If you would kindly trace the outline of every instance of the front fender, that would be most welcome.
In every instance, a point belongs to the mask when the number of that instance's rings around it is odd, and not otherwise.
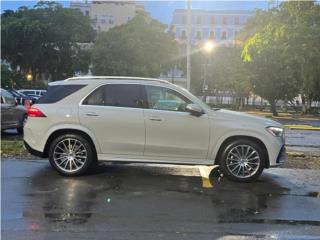
[[[266,136],[265,136],[261,133],[257,131],[252,131],[252,130],[249,132],[245,130],[231,130],[233,131],[229,131],[215,140],[215,143],[211,151],[209,157],[210,155],[211,160],[216,161],[216,158],[219,151],[223,143],[228,139],[232,137],[236,137],[240,136],[257,138],[258,139],[262,142],[264,143],[268,150],[268,147],[266,143]]]

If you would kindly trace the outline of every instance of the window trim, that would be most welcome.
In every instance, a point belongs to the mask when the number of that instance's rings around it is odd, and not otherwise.
[[[171,88],[167,86],[160,85],[156,85],[143,83],[112,83],[108,82],[110,83],[102,83],[93,88],[92,90],[81,99],[78,106],[81,107],[81,106],[90,107],[112,108],[118,108],[116,109],[122,108],[129,109],[133,109],[146,110],[144,109],[150,110],[166,112],[175,113],[186,113],[188,112],[176,111],[164,110],[158,109],[154,109],[143,106],[142,108],[124,107],[113,106],[95,105],[87,105],[83,104],[83,101],[92,93],[97,89],[105,85],[112,84],[124,84],[129,85],[127,84],[134,85],[140,85],[142,88],[142,99],[143,101],[147,100],[147,95],[146,86],[150,86],[159,87],[165,88],[170,90],[176,92],[181,95],[185,98],[191,102],[189,103],[196,104],[192,100],[180,92],[175,89]]]

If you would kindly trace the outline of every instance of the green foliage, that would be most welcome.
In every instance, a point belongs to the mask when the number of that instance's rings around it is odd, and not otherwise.
[[[107,32],[103,32],[98,35],[93,48],[92,55],[93,73],[96,75],[112,75],[158,77],[161,72],[168,70],[174,60],[178,52],[178,49],[173,37],[169,34],[164,32],[165,26],[159,22],[152,19],[142,14],[139,14],[128,23],[111,29]]]
[[[198,95],[201,95],[203,87],[205,75],[206,75],[206,85],[207,83],[209,88],[208,90],[213,93],[219,91],[223,91],[227,92],[236,98],[243,98],[248,96],[251,90],[250,79],[252,77],[241,58],[241,49],[237,47],[221,47],[216,48],[210,55],[200,52],[192,55],[191,60],[191,76],[192,80],[191,83],[193,92]]]
[[[12,79],[13,75],[11,70],[10,70],[8,65],[4,64],[1,64],[1,88],[11,88],[12,84]]]
[[[55,80],[64,78],[73,75],[74,71],[81,70],[86,70],[88,67],[88,63],[78,65],[78,57],[84,55],[84,51],[79,43],[94,41],[95,32],[91,26],[89,18],[84,16],[79,10],[64,8],[59,4],[52,2],[39,1],[34,8],[21,7],[16,11],[5,11],[1,16],[2,23],[1,34],[1,40],[2,58],[9,62],[12,69],[24,76],[31,71],[35,79],[47,78],[50,77]]]
[[[320,79],[319,75],[320,57],[320,6],[314,2],[298,1],[288,1],[281,4],[279,8],[274,8],[267,11],[258,11],[255,17],[250,20],[247,25],[241,36],[245,41],[242,54],[243,60],[248,63],[248,67],[253,73],[252,83],[255,87],[253,91],[269,101],[273,109],[274,114],[276,114],[275,107],[276,100],[291,100],[301,92],[310,101],[319,99],[319,93]]]

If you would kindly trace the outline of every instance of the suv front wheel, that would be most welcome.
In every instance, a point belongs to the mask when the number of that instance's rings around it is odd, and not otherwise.
[[[86,172],[93,162],[96,157],[94,152],[89,141],[85,138],[80,135],[76,134],[66,134],[60,136],[53,140],[50,146],[49,153],[49,160],[52,167],[56,169],[59,173],[65,176],[77,176],[82,174]]]
[[[224,150],[222,154],[222,158],[220,160],[220,166],[224,174],[231,180],[239,182],[250,182],[254,180],[260,176],[264,168],[265,164],[265,157],[262,150],[260,146],[253,141],[248,140],[244,139],[243,140],[239,139],[232,142],[227,145]]]

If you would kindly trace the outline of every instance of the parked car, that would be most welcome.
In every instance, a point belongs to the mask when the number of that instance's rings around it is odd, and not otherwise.
[[[21,105],[20,104],[19,106],[17,101],[11,93],[6,90],[2,89],[1,90],[1,130],[9,129],[13,128],[17,129],[18,133],[22,134],[23,132],[23,127],[26,117],[27,117],[26,108]]]
[[[38,99],[45,94],[47,90],[42,90],[36,89],[38,90],[30,89],[19,89],[21,90],[16,90],[20,93],[22,93],[26,95],[31,96],[34,98],[37,98]]]
[[[44,157],[48,157],[51,164],[60,174],[68,176],[84,174],[96,160],[101,160],[121,162],[138,162],[207,165],[219,164],[224,174],[230,179],[241,182],[251,181],[259,177],[263,169],[279,165],[285,160],[284,133],[282,125],[269,119],[226,110],[212,109],[186,90],[163,80],[127,77],[79,77],[51,83],[47,93],[38,102],[29,109],[24,138],[25,146],[32,154]]]
[[[24,93],[20,93],[15,90],[11,89],[12,90],[6,90],[11,93],[19,103],[20,104],[21,104],[26,108],[28,109],[33,103],[35,103],[38,98],[37,98],[23,94]]]

